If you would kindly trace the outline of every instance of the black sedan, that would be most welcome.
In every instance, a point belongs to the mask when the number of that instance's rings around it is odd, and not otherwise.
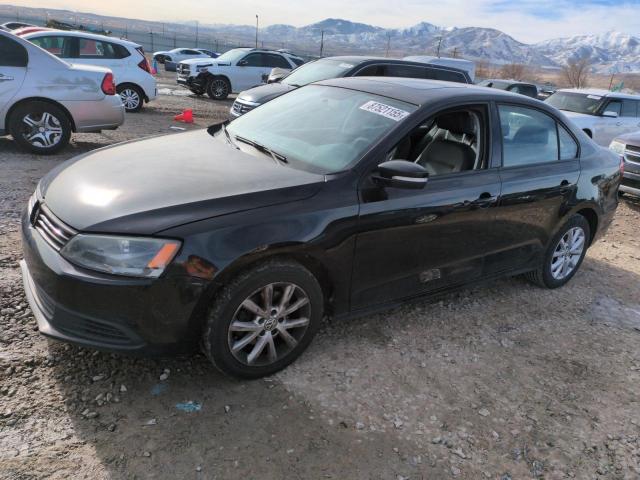
[[[391,78],[350,78],[325,81],[295,90],[226,125],[169,136],[131,142],[89,153],[52,170],[39,184],[22,219],[24,258],[22,269],[27,296],[43,335],[96,348],[125,352],[166,353],[197,349],[198,344],[220,371],[249,379],[270,374],[291,363],[310,343],[324,316],[346,317],[508,275],[525,274],[540,287],[559,288],[575,275],[589,246],[607,229],[616,210],[621,157],[596,145],[557,110],[527,97],[489,89],[445,82]]]

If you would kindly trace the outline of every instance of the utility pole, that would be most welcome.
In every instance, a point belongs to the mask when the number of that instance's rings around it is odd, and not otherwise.
[[[608,90],[611,91],[612,85],[613,87],[613,82],[615,74],[616,73],[612,73],[611,75],[610,82]]]
[[[164,38],[165,34],[165,23],[162,23],[162,35]]]
[[[215,39],[215,52],[217,53],[219,51],[218,47],[219,43],[218,39]]]
[[[154,35],[152,31],[149,32],[150,38],[151,49],[150,47],[151,52],[155,51],[154,50],[154,40],[153,35]]]
[[[258,46],[258,39],[259,21],[259,17],[256,13],[256,24],[255,43],[255,47],[257,50]]]
[[[321,36],[320,53],[320,54],[321,59],[323,55],[324,41],[324,30],[321,31]]]
[[[174,31],[173,38],[173,47],[176,48],[176,34]]]
[[[452,56],[453,54],[453,58],[457,58],[457,53],[458,49],[459,48],[455,47],[454,48]]]
[[[443,36],[442,38],[442,34],[439,38],[437,49],[437,57],[440,58],[440,52]]]
[[[196,21],[196,31],[195,44],[196,48],[198,47],[198,43],[199,27],[199,23],[200,22]]]
[[[387,33],[387,42],[386,55],[384,56],[388,57],[389,55],[390,46],[391,38],[391,34],[389,33]]]
[[[124,37],[126,40],[128,37],[128,26],[129,25],[125,24]]]

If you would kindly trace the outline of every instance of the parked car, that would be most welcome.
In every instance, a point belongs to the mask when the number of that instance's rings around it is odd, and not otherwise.
[[[305,63],[302,59],[290,54],[272,50],[248,48],[239,48],[230,50],[213,61],[197,59],[183,61],[179,63],[177,71],[177,83],[189,89],[198,96],[207,93],[211,99],[224,100],[231,93],[237,93],[263,83],[263,77],[268,76],[273,68],[281,68],[287,70],[291,70]]]
[[[136,112],[143,108],[144,103],[154,100],[157,95],[157,84],[148,61],[141,46],[131,41],[77,31],[50,30],[27,34],[22,37],[62,59],[74,64],[95,65],[109,68],[114,74],[117,85],[117,92],[120,96],[127,112]]]
[[[178,63],[184,60],[196,58],[211,58],[211,56],[200,49],[190,48],[176,48],[168,51],[158,51],[153,53],[153,57],[158,63],[163,64],[168,61],[174,63]]]
[[[619,190],[622,193],[627,193],[640,197],[640,131],[634,133],[622,135],[615,138],[608,147],[617,154],[623,157],[624,164],[624,171],[623,176]]]
[[[341,78],[315,83],[288,93],[225,125],[122,144],[93,152],[49,173],[38,185],[22,218],[24,258],[21,264],[27,298],[42,333],[56,339],[114,351],[160,353],[190,351],[201,346],[214,364],[226,374],[249,378],[272,374],[288,365],[306,349],[325,315],[342,318],[508,275],[524,273],[540,287],[560,288],[577,273],[588,247],[607,229],[615,213],[620,172],[620,156],[599,147],[554,108],[520,95],[466,85],[405,78]]]
[[[538,89],[536,85],[517,81],[507,80],[486,79],[478,83],[479,86],[491,88],[496,88],[523,95],[533,98],[538,98]]]
[[[0,135],[11,135],[18,145],[36,154],[50,154],[58,151],[68,144],[72,132],[97,132],[115,129],[124,122],[124,108],[117,94],[112,72],[108,69],[94,66],[70,65],[27,41],[8,32],[0,31]]]
[[[469,60],[458,58],[444,57],[420,55],[410,56],[404,57],[405,60],[429,64],[430,65],[437,65],[455,68],[466,71],[468,74],[472,82],[475,82],[475,63]]]
[[[238,117],[260,105],[265,103],[287,92],[316,81],[334,78],[358,76],[366,76],[405,77],[444,80],[465,83],[473,83],[466,71],[451,67],[429,65],[419,62],[386,58],[359,56],[340,56],[338,57],[329,57],[308,63],[298,68],[280,82],[260,86],[241,92],[235,100],[230,112],[233,117]]]
[[[640,96],[620,93],[597,89],[560,89],[548,98],[545,102],[563,111],[570,119],[590,136],[599,145],[607,147],[615,137],[627,133],[633,132],[640,129]]]
[[[45,27],[31,26],[27,26],[29,27],[25,27],[10,31],[15,35],[18,36],[23,36],[30,33],[42,31],[47,31],[52,30],[52,29]]]
[[[194,49],[198,51],[199,51],[212,58],[216,58],[220,56],[220,54],[212,51],[210,50],[199,48]]]
[[[539,85],[538,86],[538,99],[543,101],[545,100],[551,95],[557,91],[557,87],[550,83],[551,82],[546,82],[546,83]]]

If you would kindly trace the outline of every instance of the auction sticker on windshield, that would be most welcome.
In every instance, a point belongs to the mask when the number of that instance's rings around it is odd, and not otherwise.
[[[378,102],[373,101],[369,101],[361,106],[360,109],[376,114],[386,117],[395,121],[399,121],[408,116],[410,113],[404,110],[400,109]]]

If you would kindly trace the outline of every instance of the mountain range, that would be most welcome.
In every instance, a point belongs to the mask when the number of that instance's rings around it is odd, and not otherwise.
[[[265,47],[285,48],[311,56],[319,54],[322,40],[324,55],[355,54],[374,54],[398,57],[409,55],[428,55],[457,56],[496,64],[521,63],[552,69],[565,65],[568,60],[588,55],[591,59],[593,69],[599,73],[640,73],[640,37],[615,31],[599,34],[591,34],[552,39],[533,44],[526,44],[497,29],[480,27],[446,28],[425,22],[401,29],[392,29],[335,18],[329,18],[316,23],[300,27],[283,24],[276,24],[260,28],[258,37]],[[165,43],[172,43],[168,40],[176,34],[185,48],[194,41],[197,24],[200,41],[208,37],[210,44],[218,45],[218,38],[224,48],[234,45],[252,45],[255,41],[255,25],[205,24],[201,22],[156,22],[50,9],[20,7],[21,14],[26,18],[42,19],[51,18],[110,29],[117,35],[121,35],[124,30],[130,38],[144,44],[151,30],[156,34],[156,47],[161,43],[160,30],[165,34]],[[0,4],[0,19],[15,18],[17,7]]]

